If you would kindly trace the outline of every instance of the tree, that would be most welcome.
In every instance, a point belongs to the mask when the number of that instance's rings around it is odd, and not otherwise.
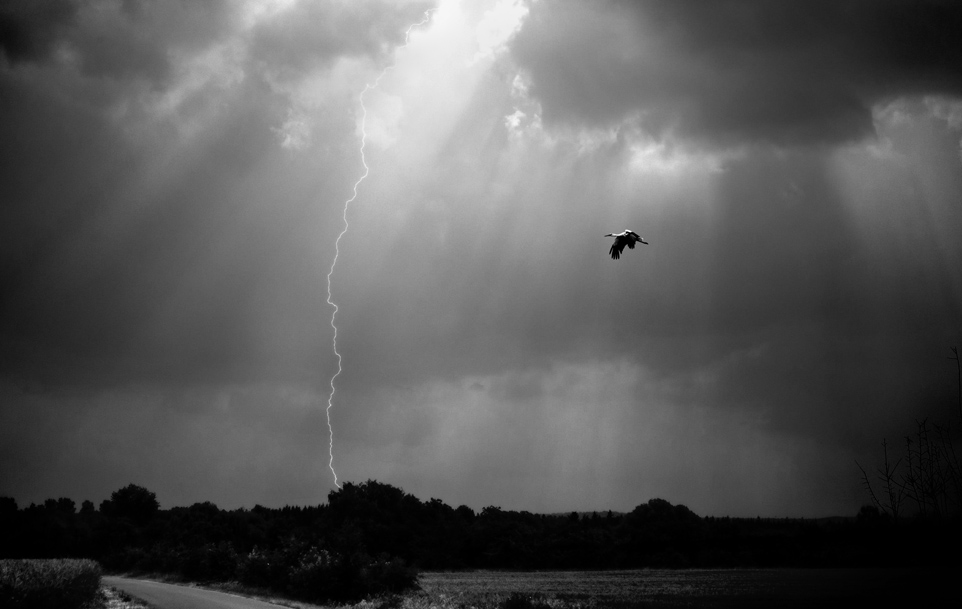
[[[916,422],[916,433],[905,436],[905,455],[890,465],[887,442],[883,439],[883,465],[875,469],[882,494],[877,493],[865,469],[856,461],[861,472],[862,482],[873,504],[882,512],[890,515],[896,519],[905,511],[903,504],[914,503],[917,515],[926,518],[958,517],[962,512],[962,457],[957,447],[959,443],[958,433],[953,433],[951,424],[930,424],[926,418]],[[954,356],[947,359],[956,360],[960,424],[962,424],[962,374],[957,347],[951,347]]]
[[[874,505],[880,512],[888,514],[897,521],[901,512],[901,507],[905,494],[904,483],[895,477],[902,459],[898,459],[894,464],[890,464],[888,453],[887,440],[883,439],[882,445],[883,449],[883,466],[877,468],[877,477],[881,481],[884,500],[879,498],[874,489],[870,479],[866,471],[856,459],[856,463],[862,474],[862,482]]]
[[[122,518],[127,518],[135,522],[143,524],[150,520],[158,512],[159,504],[154,493],[142,487],[133,484],[129,485],[113,492],[110,500],[106,500],[101,504],[100,511],[109,517]]]
[[[16,514],[18,510],[18,506],[15,498],[3,496],[4,497],[0,497],[0,516],[12,516]]]

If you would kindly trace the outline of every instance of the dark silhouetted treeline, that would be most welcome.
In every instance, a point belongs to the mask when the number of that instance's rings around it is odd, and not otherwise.
[[[0,498],[0,558],[84,557],[97,559],[109,572],[165,573],[195,581],[237,581],[306,598],[352,598],[375,592],[403,590],[416,582],[416,569],[614,569],[652,567],[819,567],[944,565],[947,559],[959,563],[959,521],[923,519],[895,521],[872,507],[864,507],[857,517],[821,520],[699,517],[686,507],[655,498],[625,514],[606,513],[546,515],[487,507],[478,513],[465,506],[454,508],[437,499],[423,501],[391,485],[370,481],[360,484],[348,483],[329,494],[328,502],[319,506],[223,510],[208,502],[160,511],[154,493],[133,484],[117,491],[97,509],[87,500],[78,510],[71,499],[52,500],[20,509],[11,498]]]

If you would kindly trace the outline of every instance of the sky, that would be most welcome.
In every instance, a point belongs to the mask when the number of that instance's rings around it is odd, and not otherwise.
[[[947,423],[958,418],[956,369],[949,349],[962,341],[962,5],[948,1],[774,1],[374,0],[15,0],[0,6],[0,490],[23,506],[55,496],[99,502],[131,482],[154,491],[163,508],[210,500],[223,508],[321,504],[338,481],[378,480],[448,504],[543,512],[626,510],[657,496],[706,516],[852,516],[867,502],[856,463],[879,464],[883,437],[897,444],[921,419]],[[614,262],[606,234],[627,228],[648,240]],[[331,404],[332,451],[326,413],[337,362],[326,287],[330,281],[342,367]]]

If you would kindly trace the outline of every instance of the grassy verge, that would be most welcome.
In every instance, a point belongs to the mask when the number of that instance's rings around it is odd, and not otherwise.
[[[96,606],[100,599],[99,595],[101,571],[99,564],[92,560],[80,559],[17,559],[13,560],[0,560],[0,606],[10,609],[88,609]]]
[[[100,591],[102,599],[102,604],[96,607],[96,609],[149,609],[148,605],[142,601],[122,591],[112,587],[103,586]]]

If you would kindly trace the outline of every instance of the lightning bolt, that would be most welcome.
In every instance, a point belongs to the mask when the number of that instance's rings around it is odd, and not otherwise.
[[[333,400],[336,392],[335,381],[343,370],[343,362],[342,357],[337,348],[337,335],[336,316],[339,310],[337,304],[332,300],[331,281],[339,256],[339,242],[349,229],[347,214],[349,206],[358,197],[358,189],[361,184],[369,175],[370,169],[366,162],[365,150],[366,144],[366,126],[367,110],[364,104],[364,95],[369,91],[377,88],[382,78],[396,66],[395,62],[386,67],[382,71],[372,83],[367,83],[358,98],[359,104],[362,112],[360,124],[361,136],[359,152],[364,171],[354,184],[352,194],[344,203],[342,213],[343,228],[335,241],[335,255],[327,275],[327,304],[333,307],[330,324],[333,330],[332,346],[337,359],[337,370],[330,379],[330,392],[326,410],[326,416],[329,435],[329,467],[332,473],[336,488],[341,489],[333,463],[333,451],[334,437],[330,414],[333,404]],[[395,49],[395,53],[409,45],[411,31],[415,28],[422,26],[430,20],[431,13],[437,9],[433,8],[425,11],[423,19],[410,25],[405,32],[405,40],[403,45]]]

